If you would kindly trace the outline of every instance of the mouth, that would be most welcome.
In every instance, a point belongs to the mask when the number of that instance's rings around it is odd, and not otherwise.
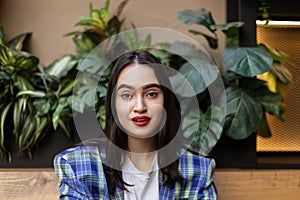
[[[132,118],[131,119],[135,125],[140,126],[145,126],[150,122],[151,118],[147,116],[136,116]]]

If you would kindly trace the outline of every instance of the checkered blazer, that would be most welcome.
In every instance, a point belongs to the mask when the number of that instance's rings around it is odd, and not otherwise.
[[[101,158],[103,154],[98,147],[92,146],[78,146],[66,150],[56,155],[54,159],[54,167],[56,174],[61,180],[59,191],[60,191],[60,199],[83,200],[101,199],[106,200],[113,199],[120,200],[124,199],[123,189],[117,188],[115,196],[110,197],[106,180],[102,165]],[[210,200],[217,199],[217,192],[214,183],[213,184],[215,163],[213,159],[204,158],[187,151],[179,159],[179,170],[184,179],[182,182],[178,182],[173,189],[171,189],[163,185],[163,178],[161,170],[159,173],[159,195],[161,200],[173,200],[178,199],[182,200],[187,199],[197,199]]]

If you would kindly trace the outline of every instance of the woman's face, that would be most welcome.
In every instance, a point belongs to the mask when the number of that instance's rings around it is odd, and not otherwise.
[[[165,122],[164,107],[164,96],[154,72],[152,68],[146,65],[136,64],[131,64],[122,70],[118,78],[115,90],[116,100],[116,110],[119,121],[124,132],[125,132],[130,136],[137,138],[148,138],[159,132]]]

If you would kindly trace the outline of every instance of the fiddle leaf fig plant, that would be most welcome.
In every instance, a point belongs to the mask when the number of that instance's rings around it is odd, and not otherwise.
[[[243,22],[232,22],[225,24],[216,24],[210,11],[202,8],[197,10],[186,10],[177,13],[177,16],[183,23],[191,25],[198,25],[205,28],[206,32],[195,30],[189,30],[192,34],[203,36],[211,49],[219,49],[217,31],[221,31],[226,37],[226,47],[222,55],[222,63],[218,66],[226,89],[227,112],[223,132],[223,134],[235,139],[244,139],[248,137],[254,132],[263,137],[271,137],[271,132],[268,126],[265,114],[267,112],[281,119],[284,111],[281,96],[278,91],[269,89],[265,81],[258,79],[257,76],[267,73],[271,73],[275,74],[287,83],[291,82],[291,76],[286,69],[280,69],[273,65],[276,60],[270,49],[261,45],[257,47],[239,47],[239,28],[243,26]],[[215,56],[213,60],[219,60]]]

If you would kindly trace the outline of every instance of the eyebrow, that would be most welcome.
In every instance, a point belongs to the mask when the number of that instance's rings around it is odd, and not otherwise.
[[[146,89],[154,87],[161,89],[161,86],[159,84],[153,83],[148,84],[141,87],[144,89]],[[121,84],[118,88],[117,90],[119,90],[123,88],[126,88],[131,90],[135,90],[135,87],[125,84]]]

